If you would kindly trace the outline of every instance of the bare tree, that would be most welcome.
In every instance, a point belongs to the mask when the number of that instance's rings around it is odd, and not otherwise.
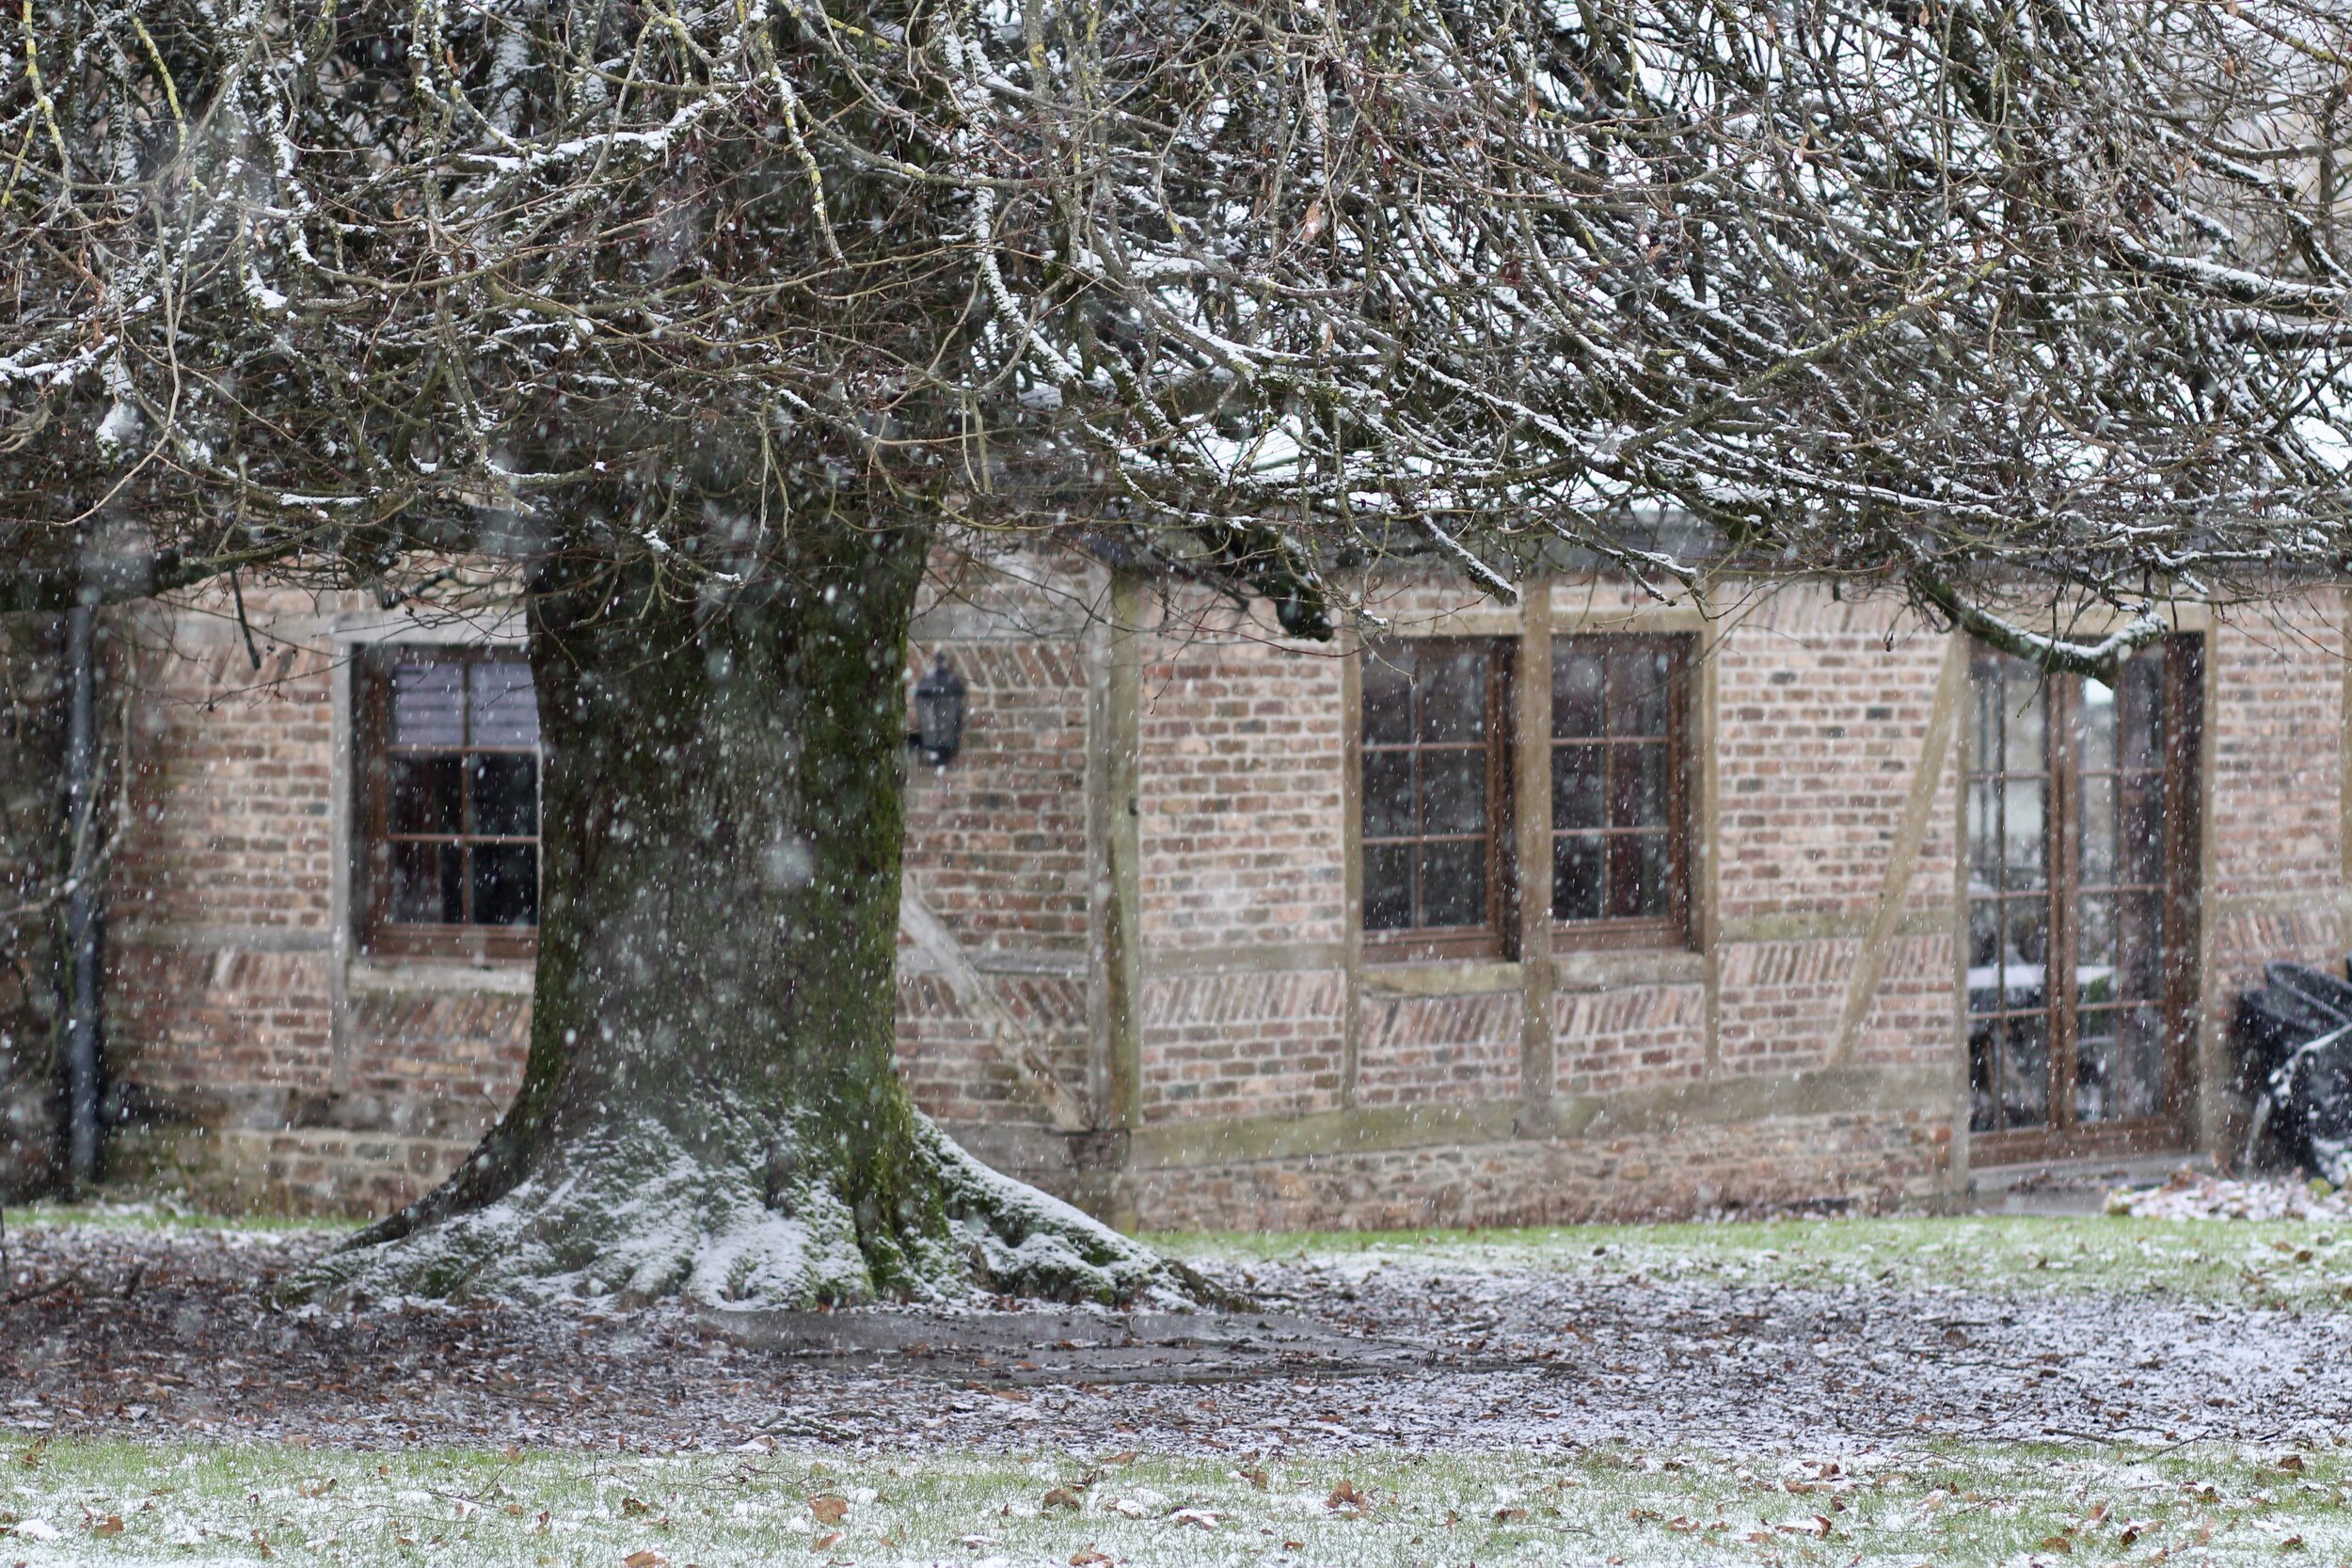
[[[1362,565],[1410,554],[1444,561],[1504,598],[1526,568],[1569,547],[1662,586],[1729,565],[1829,572],[1897,593],[2055,668],[2100,671],[2157,628],[2165,594],[2245,593],[2342,556],[2345,272],[2337,256],[2347,26],[2323,0],[2217,6],[2122,0],[1477,0],[1406,7],[1338,0],[484,0],[339,8],[287,0],[64,0],[23,12],[0,94],[0,222],[16,275],[0,356],[0,606],[44,609],[257,574],[396,591],[455,553],[505,560],[526,586],[547,741],[544,920],[532,1052],[521,1099],[460,1175],[332,1265],[340,1280],[446,1291],[574,1276],[640,1291],[807,1300],[979,1275],[999,1286],[1118,1295],[1168,1277],[1147,1254],[971,1166],[914,1113],[890,1066],[903,641],[926,553],[958,530],[1017,532],[1272,601],[1293,633],[1325,636]],[[2036,634],[1998,608],[2020,579],[2122,617],[2101,641]],[[1708,546],[1677,553],[1665,515],[1703,528]]]

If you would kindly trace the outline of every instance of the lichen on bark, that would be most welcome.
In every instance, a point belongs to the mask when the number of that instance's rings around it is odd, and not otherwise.
[[[294,1284],[296,1296],[615,1294],[638,1300],[678,1294],[714,1303],[803,1306],[970,1290],[1104,1301],[1191,1293],[1191,1275],[1075,1210],[985,1169],[918,1112],[896,1068],[895,972],[902,817],[905,645],[928,537],[921,529],[801,528],[754,588],[715,595],[658,558],[631,564],[548,556],[530,583],[530,640],[543,744],[541,922],[530,1051],[518,1098],[463,1168],[428,1196],[366,1231]]]

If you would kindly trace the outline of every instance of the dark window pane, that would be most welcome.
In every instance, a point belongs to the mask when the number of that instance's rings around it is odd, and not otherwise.
[[[2117,1113],[2113,1090],[2113,1052],[2117,1016],[2111,1009],[2102,1007],[2084,1010],[2077,1015],[2075,1055],[2075,1114],[2084,1123],[2112,1119]]]
[[[1456,927],[1480,925],[1486,919],[1486,842],[1476,841],[1426,844],[1421,849],[1422,925],[1428,927]]]
[[[1364,857],[1364,926],[1367,930],[1405,930],[1412,926],[1412,872],[1414,850],[1411,845],[1385,845],[1367,847]]]
[[[1663,737],[1666,733],[1669,691],[1667,654],[1661,649],[1637,647],[1613,651],[1609,658],[1608,730],[1614,736]]]
[[[1424,742],[1471,741],[1485,737],[1490,661],[1487,650],[1480,648],[1425,649],[1419,657],[1420,678],[1417,684],[1418,738]]]
[[[2004,1126],[2014,1129],[2043,1126],[2048,1120],[2048,1046],[2046,1015],[2035,1014],[2011,1018],[2005,1022],[1999,1090]]]
[[[1483,832],[1486,818],[1486,752],[1480,750],[1422,751],[1420,760],[1422,796],[1422,832],[1432,834]]]
[[[1611,826],[1621,828],[1656,828],[1665,826],[1668,820],[1668,789],[1667,749],[1663,744],[1641,743],[1614,747],[1616,772]]]
[[[463,744],[463,703],[464,665],[451,662],[396,664],[391,673],[390,740],[393,745],[457,748]]]
[[[457,924],[463,920],[462,852],[456,845],[402,842],[389,845],[389,917],[398,923]]]
[[[1561,738],[1597,736],[1603,733],[1602,721],[1605,661],[1601,651],[1588,640],[1566,638],[1555,644],[1553,663],[1553,735]]]
[[[2125,774],[2121,781],[2117,822],[2116,879],[2125,883],[2156,884],[2164,880],[2163,779],[2160,774]]]
[[[1969,903],[1969,948],[1968,962],[1972,971],[1992,966],[1999,949],[1999,904],[1995,901],[1978,897]],[[1974,1000],[1979,984],[1992,985],[1992,975],[1970,975],[1972,1005],[1976,1011],[1990,1010],[1989,1006],[1978,1006]]]
[[[2163,1007],[2154,1002],[2147,1002],[2121,1008],[2116,1013],[2115,1039],[2109,1062],[2113,1112],[2118,1117],[2134,1119],[2155,1117],[2163,1110],[2164,1043]]]
[[[469,831],[478,834],[495,836],[535,836],[537,832],[537,758],[519,754],[478,754],[470,758],[473,820]]]
[[[539,727],[532,673],[528,665],[518,661],[497,660],[475,663],[469,667],[469,744],[481,747],[530,747],[538,744]]]
[[[1409,650],[1368,648],[1361,658],[1364,739],[1373,744],[1401,744],[1412,740],[1410,665],[1401,661],[1409,657]]]
[[[2001,1026],[1996,1021],[1972,1024],[1968,1040],[1969,1057],[1970,1128],[1972,1132],[1992,1132],[2000,1129],[1999,1112],[1994,1087],[1998,1072],[1997,1047]]]
[[[2122,673],[2122,687],[2118,696],[2118,766],[2128,769],[2153,769],[2162,764],[2162,687],[2163,651],[2146,649],[2124,663]]]
[[[460,758],[453,755],[393,756],[387,760],[389,831],[394,833],[456,833],[462,831]]]
[[[1412,752],[1404,751],[1366,752],[1364,756],[1363,832],[1369,838],[1405,837],[1413,834]]]
[[[2163,935],[2161,894],[2152,892],[2122,895],[2119,899],[2116,992],[2119,999],[2137,1002],[2160,999],[2162,992]]]
[[[537,847],[531,845],[478,845],[471,847],[473,892],[473,922],[480,925],[526,926],[536,924]]]
[[[1668,889],[1668,840],[1663,833],[1645,832],[1628,839],[1631,847],[1629,882],[1613,889],[1617,914],[1630,918],[1661,918],[1669,914]]]
[[[2113,894],[2079,896],[2075,901],[2075,943],[2078,988],[2084,988],[2085,1000],[2103,1000],[2111,995],[2117,954],[2116,940],[2116,902]],[[2093,998],[2088,990],[2095,982],[2101,994]]]
[[[1980,778],[1970,783],[1968,799],[1969,866],[1972,895],[1997,891],[2000,881],[2000,838],[1997,829],[1997,781]]]
[[[2047,901],[2040,896],[2005,900],[2006,962],[2010,972],[2007,982],[2013,987],[2021,983],[2018,969],[2038,970],[2048,958],[2049,911]],[[2031,983],[2039,984],[2038,974]]]
[[[1555,829],[1569,830],[1604,827],[1603,801],[1605,748],[1597,744],[1556,747],[1553,761],[1553,824]]]
[[[1595,836],[1561,836],[1554,842],[1553,918],[1565,921],[1600,919],[1603,911],[1604,878],[1604,840]]]

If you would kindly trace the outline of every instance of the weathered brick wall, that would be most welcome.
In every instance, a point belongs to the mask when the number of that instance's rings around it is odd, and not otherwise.
[[[1345,890],[1346,668],[1326,646],[1290,644],[1269,621],[1180,594],[1143,639],[1135,827],[1140,847],[1139,1089],[1152,1148],[1199,1121],[1275,1152],[1141,1157],[1116,1186],[1146,1225],[1500,1223],[1804,1201],[1880,1204],[1931,1195],[1952,1161],[1957,723],[1878,983],[1842,1060],[1833,1047],[1919,765],[1947,646],[1883,601],[1844,602],[1802,583],[1748,594],[1719,626],[1706,691],[1716,820],[1699,825],[1701,951],[1577,955],[1529,1020],[1522,968],[1510,960],[1383,968],[1354,956]],[[376,1205],[413,1192],[462,1151],[516,1082],[529,1012],[516,977],[358,959],[345,974],[339,1059],[331,906],[334,620],[364,606],[247,595],[275,682],[256,689],[232,620],[197,612],[162,626],[140,662],[132,763],[135,828],[118,864],[114,1032],[119,1060],[143,1084],[213,1106],[208,1160],[232,1189]],[[943,651],[970,688],[964,752],[944,771],[917,766],[907,800],[909,883],[1070,1092],[1102,1117],[1101,829],[1107,658],[1102,574],[1072,569],[1035,581],[956,564],[918,623],[911,672]],[[2210,1015],[2264,958],[2341,956],[2340,597],[2332,589],[2216,626],[2211,657]],[[998,1056],[932,956],[902,946],[898,1055],[922,1105],[974,1133],[1017,1132],[1023,1173],[1066,1188],[1076,1179],[1031,1086]],[[1493,630],[1509,617],[1453,587],[1395,580],[1378,606],[1399,629]],[[1640,610],[1638,593],[1605,583],[1563,587],[1555,612],[1608,618]],[[1549,1030],[1549,1082],[1524,1082],[1522,1051]],[[1802,1085],[1828,1082],[1843,1101],[1805,1100]]]
[[[1290,1115],[1339,1105],[1345,1016],[1344,977],[1330,955],[1343,935],[1342,667],[1326,645],[1287,642],[1267,615],[1221,616],[1210,602],[1178,597],[1143,651],[1139,773],[1142,939],[1142,1088],[1145,1118]],[[1249,952],[1284,966],[1269,971],[1230,958]]]

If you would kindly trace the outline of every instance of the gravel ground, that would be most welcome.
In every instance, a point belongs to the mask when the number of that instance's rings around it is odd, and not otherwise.
[[[685,1309],[375,1307],[341,1314],[270,1309],[264,1283],[331,1243],[321,1235],[66,1226],[15,1230],[0,1330],[0,1431],[153,1438],[262,1439],[338,1447],[532,1445],[659,1451],[824,1443],[883,1450],[1139,1450],[1169,1454],[1568,1449],[1613,1439],[1730,1450],[1859,1449],[1933,1439],[2099,1438],[2139,1443],[2324,1441],[2352,1429],[2351,1314],[2265,1311],[2147,1296],[1702,1284],[1426,1268],[1363,1254],[1231,1271],[1269,1307],[1417,1348],[1407,1364],[1356,1376],[1160,1385],[1015,1386],[1006,1379],[819,1364],[737,1344]]]

